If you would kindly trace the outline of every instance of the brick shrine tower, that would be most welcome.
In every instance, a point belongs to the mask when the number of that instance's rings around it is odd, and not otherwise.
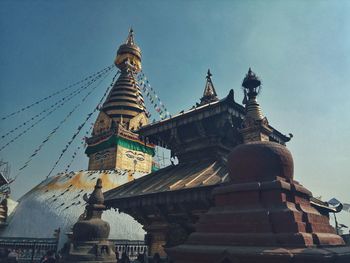
[[[294,179],[293,171],[294,167],[292,155],[284,145],[265,140],[270,130],[255,97],[261,82],[250,69],[242,85],[247,90],[246,116],[241,130],[245,143],[238,146],[230,153],[227,164],[231,181],[226,186],[220,186],[213,190],[215,205],[210,208],[208,212],[202,215],[196,225],[196,231],[192,233],[184,244],[166,250],[171,259],[178,263],[192,263],[196,262],[207,263],[275,263],[311,263],[328,262],[341,263],[350,262],[350,247],[344,245],[343,239],[337,235],[329,222],[328,216],[322,214],[311,205],[312,193]]]

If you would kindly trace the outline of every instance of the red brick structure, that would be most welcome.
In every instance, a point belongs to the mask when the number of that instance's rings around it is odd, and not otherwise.
[[[230,181],[228,185],[219,187],[213,190],[215,205],[205,214],[201,216],[196,226],[196,230],[183,245],[166,250],[171,258],[177,263],[201,262],[216,263],[230,262],[249,263],[275,262],[282,263],[350,262],[350,247],[345,246],[342,238],[337,235],[329,223],[329,218],[318,211],[310,204],[311,192],[293,179],[293,162],[292,155],[285,146],[271,142],[253,142],[237,146],[228,157],[228,166]]]
[[[242,84],[245,90],[246,100],[246,114],[242,124],[241,132],[245,143],[235,147],[229,155],[227,165],[230,179],[227,185],[219,186],[213,190],[214,201],[215,205],[206,213],[201,215],[196,225],[196,231],[190,235],[185,243],[176,247],[165,249],[169,256],[177,263],[266,263],[311,263],[328,262],[341,263],[350,262],[350,247],[345,245],[343,240],[335,231],[329,223],[328,211],[322,212],[319,206],[315,204],[311,192],[294,180],[293,175],[294,168],[292,155],[285,146],[268,140],[271,130],[268,125],[268,120],[264,116],[256,99],[259,92],[261,83],[257,76],[250,69]]]

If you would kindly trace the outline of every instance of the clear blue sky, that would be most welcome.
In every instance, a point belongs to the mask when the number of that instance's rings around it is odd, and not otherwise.
[[[133,25],[137,42],[142,49],[144,70],[154,88],[172,114],[190,108],[201,96],[205,82],[205,73],[209,67],[212,71],[214,84],[220,97],[226,96],[230,89],[234,89],[236,100],[242,102],[241,81],[250,66],[263,80],[263,90],[259,100],[270,123],[284,133],[293,133],[294,137],[288,145],[294,156],[295,164],[295,178],[312,191],[315,196],[321,196],[325,200],[335,197],[345,202],[350,202],[349,164],[350,132],[349,109],[350,57],[350,1],[203,1],[27,1],[2,1],[0,3],[0,77],[1,116],[60,89],[112,63],[118,46],[124,41],[129,27]],[[94,107],[108,84],[107,80],[53,138],[12,186],[13,195],[16,199],[46,176],[64,146],[87,113]],[[53,115],[30,133],[0,153],[0,157],[10,162],[14,176],[34,149],[77,102],[79,98],[67,104],[63,110]],[[27,118],[43,109],[47,103],[9,120],[0,123],[1,134]],[[82,151],[74,164],[74,170],[87,168],[87,160]],[[71,150],[63,159],[56,171],[64,169],[71,154]],[[344,212],[340,219],[350,226],[350,216]]]

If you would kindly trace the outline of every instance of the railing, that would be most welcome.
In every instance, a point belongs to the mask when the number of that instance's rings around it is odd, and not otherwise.
[[[5,258],[7,255],[6,251],[11,250],[15,250],[18,255],[18,263],[39,263],[41,258],[50,250],[56,252],[58,248],[58,238],[32,238],[10,237],[2,237],[0,240],[0,262],[6,262]],[[115,244],[115,250],[118,254],[120,259],[124,252],[128,255],[131,260],[137,259],[138,254],[147,254],[148,248],[143,241],[127,240],[109,240]]]
[[[146,246],[144,241],[138,240],[109,240],[112,241],[115,245],[115,252],[118,253],[120,259],[124,252],[128,255],[131,260],[132,260],[136,259],[139,254],[146,254],[147,256],[148,251],[148,247]]]
[[[58,239],[54,238],[32,238],[10,237],[2,237],[0,240],[0,249],[2,249],[2,256],[7,256],[6,250],[15,250],[18,255],[18,263],[35,263],[40,262],[40,259],[45,255],[47,251],[51,250],[57,252]]]

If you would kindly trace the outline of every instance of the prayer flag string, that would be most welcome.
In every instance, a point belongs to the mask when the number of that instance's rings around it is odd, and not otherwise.
[[[52,109],[54,109],[50,114],[57,110],[58,109],[64,104],[69,101],[74,97],[79,94],[84,90],[85,90],[94,82],[103,76],[103,75],[108,73],[111,69],[107,70],[109,71],[105,71],[93,78],[86,84],[73,91],[50,106],[34,116],[19,125],[1,136],[1,140],[12,134],[21,128],[25,126],[39,117],[45,113]],[[45,117],[41,119],[43,120],[49,115],[45,115]]]
[[[108,71],[114,67],[114,65],[111,65],[107,67],[85,78],[84,79],[72,84],[65,88],[61,90],[55,92],[50,95],[39,100],[14,112],[11,113],[1,118],[1,120],[4,120],[19,113],[24,111],[41,103],[63,92],[68,89],[69,89],[86,81],[102,73],[104,73],[107,71]]]
[[[78,145],[74,151],[71,157],[71,159],[69,163],[67,165],[64,171],[66,173],[67,173],[76,157],[80,149],[84,148],[84,146],[86,143],[86,138],[91,132],[94,126],[94,124],[93,122],[90,126],[90,128],[85,132],[85,136],[81,139],[80,145],[79,143]]]
[[[74,96],[71,96],[63,101],[63,102],[57,105],[56,108],[53,109],[46,114],[26,129],[21,132],[7,143],[0,147],[0,152],[24,135],[27,133],[38,124],[43,121],[43,120],[49,116],[58,109],[60,108],[66,103],[74,98]],[[103,77],[103,73],[102,75],[98,75],[95,79],[93,79],[87,83],[84,87],[85,88],[81,90],[76,94],[79,94],[84,90],[92,85],[94,82]],[[95,87],[91,89],[93,90],[97,87]],[[106,76],[106,75],[104,76],[105,78]]]
[[[102,82],[109,74],[108,74],[102,78],[97,85],[84,96],[80,103],[75,106],[65,117],[64,119],[60,121],[60,122],[49,134],[40,144],[28,158],[28,159],[20,169],[19,167],[19,171],[15,178],[17,178],[21,171],[27,167],[32,160],[40,151],[46,143],[46,142],[50,140],[50,139],[57,131],[72,115],[78,108],[78,107],[82,105],[89,96]]]
[[[159,97],[151,85],[149,81],[145,75],[143,71],[141,71],[138,76],[138,81],[141,87],[143,92],[149,100],[152,105],[157,113],[159,114],[162,120],[171,117],[170,113],[169,112],[162,101],[161,101]]]
[[[73,142],[88,121],[95,112],[100,109],[100,107],[103,102],[109,91],[113,85],[115,81],[115,79],[119,72],[117,72],[113,78],[111,83],[106,90],[102,97],[98,103],[98,104],[94,109],[93,111],[88,114],[83,122],[78,126],[77,130],[61,152],[60,156],[59,157],[56,161],[54,165],[48,174],[46,178],[47,178],[51,175],[53,171],[56,167],[66,151],[67,151],[69,147]]]

